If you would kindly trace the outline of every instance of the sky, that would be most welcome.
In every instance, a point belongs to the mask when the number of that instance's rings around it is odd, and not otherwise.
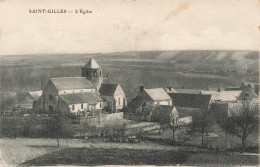
[[[9,0],[0,0],[0,55],[34,54],[53,53],[101,53],[131,51],[156,50],[208,50],[212,49],[217,50],[259,50],[260,42],[260,0],[195,0],[90,0],[47,0],[43,1],[27,0],[21,0],[17,1]],[[92,14],[68,13],[59,14],[39,13],[29,13],[29,9],[65,9],[74,11],[78,9],[82,9],[92,11]]]

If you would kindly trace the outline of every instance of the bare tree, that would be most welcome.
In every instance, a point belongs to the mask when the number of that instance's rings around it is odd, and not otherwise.
[[[212,120],[211,115],[207,107],[201,107],[201,110],[196,112],[193,112],[192,116],[191,131],[192,132],[200,132],[201,134],[201,144],[203,147],[204,143],[204,135],[207,130],[212,124]]]
[[[173,134],[173,142],[175,139],[175,132],[176,128],[178,125],[179,114],[176,109],[174,106],[174,108],[171,106],[156,106],[151,116],[151,121],[158,122],[160,125],[159,133],[160,135],[161,128],[164,126],[170,126],[172,130]]]
[[[259,126],[259,114],[258,116],[259,110],[259,106],[245,101],[243,101],[241,107],[238,107],[231,109],[229,115],[227,119],[226,124],[226,125],[222,127],[228,132],[240,138],[241,139],[241,143],[242,151],[244,151],[246,146],[246,140],[249,134],[253,133],[253,132],[258,130]]]

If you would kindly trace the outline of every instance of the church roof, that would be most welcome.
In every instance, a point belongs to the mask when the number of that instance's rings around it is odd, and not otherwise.
[[[88,63],[84,66],[84,68],[97,69],[101,68],[95,60],[94,58],[91,58]]]
[[[97,92],[84,92],[80,93],[66,94],[60,95],[60,96],[66,103],[71,104],[79,104],[84,103],[93,104],[97,104],[98,102],[102,102],[103,100],[99,95]]]
[[[95,87],[89,80],[84,77],[62,77],[60,78],[51,78],[52,83],[53,83],[58,90],[63,90],[80,89],[95,89]]]
[[[101,86],[99,90],[100,95],[103,96],[113,96],[114,95],[116,90],[118,86],[118,84],[101,84]]]
[[[103,79],[103,83],[106,84],[114,84],[113,80],[108,76],[104,78]]]

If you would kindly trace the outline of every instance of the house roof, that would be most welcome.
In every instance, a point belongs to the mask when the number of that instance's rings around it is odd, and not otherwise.
[[[94,58],[91,58],[88,63],[84,66],[84,68],[97,69],[101,68],[95,60]]]
[[[240,96],[242,92],[242,90],[238,91],[222,91],[218,92],[215,96],[214,94],[214,98],[213,100],[228,101],[236,101]]]
[[[36,99],[42,96],[42,91],[30,91],[29,94],[35,99]]]
[[[204,106],[208,106],[210,102],[211,98],[211,95],[198,94],[194,94],[178,93],[170,93],[170,97],[171,96],[173,100],[173,104],[178,107],[198,108],[200,108]]]
[[[128,105],[128,107],[133,108],[139,108],[140,107],[145,103],[146,99],[145,98],[141,96],[138,96],[133,99],[132,100]]]
[[[96,88],[89,80],[84,77],[62,77],[60,78],[51,78],[52,83],[53,83],[58,90],[63,90],[80,89],[94,89]]]
[[[99,91],[100,95],[103,96],[113,96],[114,95],[116,90],[118,86],[118,84],[101,84]]]
[[[109,102],[113,101],[112,102],[115,100],[114,97],[108,96],[102,96],[102,97],[105,101]]]
[[[77,104],[84,103],[93,104],[97,104],[98,102],[102,102],[103,100],[99,95],[97,92],[85,92],[81,93],[67,94],[60,95],[61,98],[68,104]]]
[[[167,100],[171,100],[171,97],[167,94],[163,88],[156,88],[152,89],[144,89],[144,90],[152,100],[157,101]]]
[[[128,102],[130,102],[136,97],[137,97],[140,92],[139,90],[127,90],[129,91],[125,91],[125,96]]]
[[[199,94],[201,90],[195,89],[176,89],[172,90],[173,93],[177,93],[188,94]]]

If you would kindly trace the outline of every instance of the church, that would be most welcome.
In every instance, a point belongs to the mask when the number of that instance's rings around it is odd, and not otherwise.
[[[41,98],[33,104],[34,111],[39,112],[40,109],[44,113],[73,113],[75,114],[91,112],[104,109],[109,107],[111,112],[116,112],[120,111],[123,107],[127,105],[124,91],[118,83],[114,83],[109,76],[103,77],[103,70],[92,57],[87,64],[82,67],[82,77],[70,77],[50,78],[46,86],[43,90]]]

